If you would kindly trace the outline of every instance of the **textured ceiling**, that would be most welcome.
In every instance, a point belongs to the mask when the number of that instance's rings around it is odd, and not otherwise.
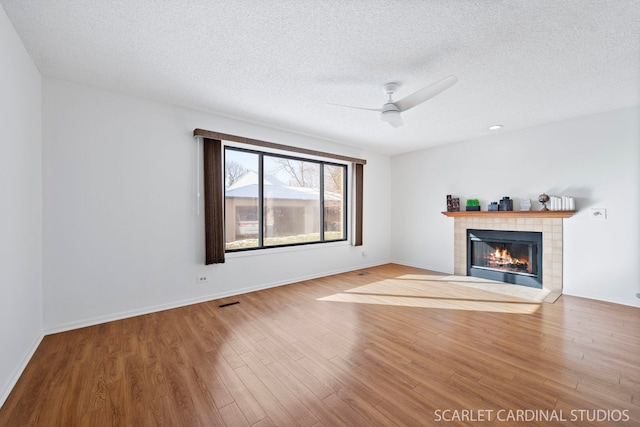
[[[240,0],[209,1],[181,0],[0,0],[31,56],[44,75],[214,113],[392,154],[478,137],[489,133],[488,125],[503,124],[502,132],[593,113],[640,105],[640,0],[565,0],[444,0],[262,1]],[[396,129],[380,121],[378,113],[327,106],[331,102],[379,109],[387,98],[380,86],[393,80],[402,84],[396,100],[449,75],[458,76],[458,84],[403,115],[405,126]]]

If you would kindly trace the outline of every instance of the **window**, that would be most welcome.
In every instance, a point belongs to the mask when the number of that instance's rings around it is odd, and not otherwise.
[[[225,252],[233,251],[347,240],[347,166],[342,164],[230,147],[224,149],[225,213]]]
[[[193,133],[197,140],[202,140],[204,191],[205,265],[224,263],[226,251],[242,250],[285,245],[324,242],[335,240],[346,240],[347,232],[346,186],[347,167],[343,164],[284,156],[229,147],[229,162],[225,166],[222,140],[293,153],[352,163],[353,210],[352,245],[363,246],[363,176],[366,160],[347,156],[205,130],[196,128]],[[307,177],[307,164],[317,165],[319,186],[297,188],[298,192],[317,193],[318,236],[306,230],[307,220],[315,215],[303,210],[295,210],[295,204],[275,203],[285,199],[271,197],[271,210],[265,189],[270,185],[278,185],[277,181],[270,182],[270,177],[277,179],[279,174],[265,175],[265,158],[268,164],[271,157],[288,160],[292,166],[299,166]],[[225,223],[226,189],[236,205],[227,208],[227,218],[236,218]],[[308,239],[290,235],[297,228],[301,228]],[[278,234],[289,234],[290,242],[277,242]],[[287,179],[281,183],[285,187],[296,187],[286,183]],[[269,214],[272,227],[268,230]],[[296,218],[287,224],[285,219]],[[239,245],[241,240],[244,247],[230,245]],[[227,240],[232,232],[234,237]]]

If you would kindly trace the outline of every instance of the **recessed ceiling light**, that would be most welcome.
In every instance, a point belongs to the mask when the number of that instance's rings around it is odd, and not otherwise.
[[[493,125],[488,128],[490,130],[497,130],[502,128],[504,126],[502,125]]]

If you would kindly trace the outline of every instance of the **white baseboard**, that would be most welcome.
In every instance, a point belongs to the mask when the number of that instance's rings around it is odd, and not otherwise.
[[[13,389],[41,342],[45,335],[41,332],[35,339],[11,377],[9,381],[1,392],[0,397],[0,407],[1,409],[6,400]]]
[[[120,312],[111,314],[47,327],[44,331],[45,335],[53,334],[123,319],[152,313],[186,306],[190,305],[266,289],[337,274],[368,268],[389,263],[389,261],[382,262],[374,262],[339,270],[328,271],[316,274],[288,279],[284,281],[273,282],[237,289],[231,291],[208,294],[203,296],[133,310]]]
[[[424,265],[420,265],[406,262],[398,260],[393,260],[389,262],[396,264],[411,267],[423,269],[450,275],[454,274],[453,271],[449,272],[440,270],[440,269],[432,266]]]
[[[640,308],[640,302],[631,301],[623,300],[615,298],[587,295],[579,293],[567,292],[563,288],[563,295],[573,296],[577,297],[610,303],[628,306],[633,307]]]

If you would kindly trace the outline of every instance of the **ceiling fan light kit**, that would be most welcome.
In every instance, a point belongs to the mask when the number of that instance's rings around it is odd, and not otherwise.
[[[383,106],[380,117],[382,121],[388,123],[394,127],[398,127],[403,125],[403,121],[401,116],[400,111],[396,105],[391,102],[389,102]]]
[[[425,87],[398,101],[393,102],[393,94],[400,88],[400,84],[396,82],[387,83],[383,87],[384,92],[389,96],[388,100],[381,109],[376,109],[334,104],[329,104],[332,105],[373,111],[377,111],[381,113],[380,117],[383,122],[387,122],[394,127],[398,127],[403,125],[401,113],[419,105],[447,89],[457,82],[457,77],[451,75],[429,86]]]

